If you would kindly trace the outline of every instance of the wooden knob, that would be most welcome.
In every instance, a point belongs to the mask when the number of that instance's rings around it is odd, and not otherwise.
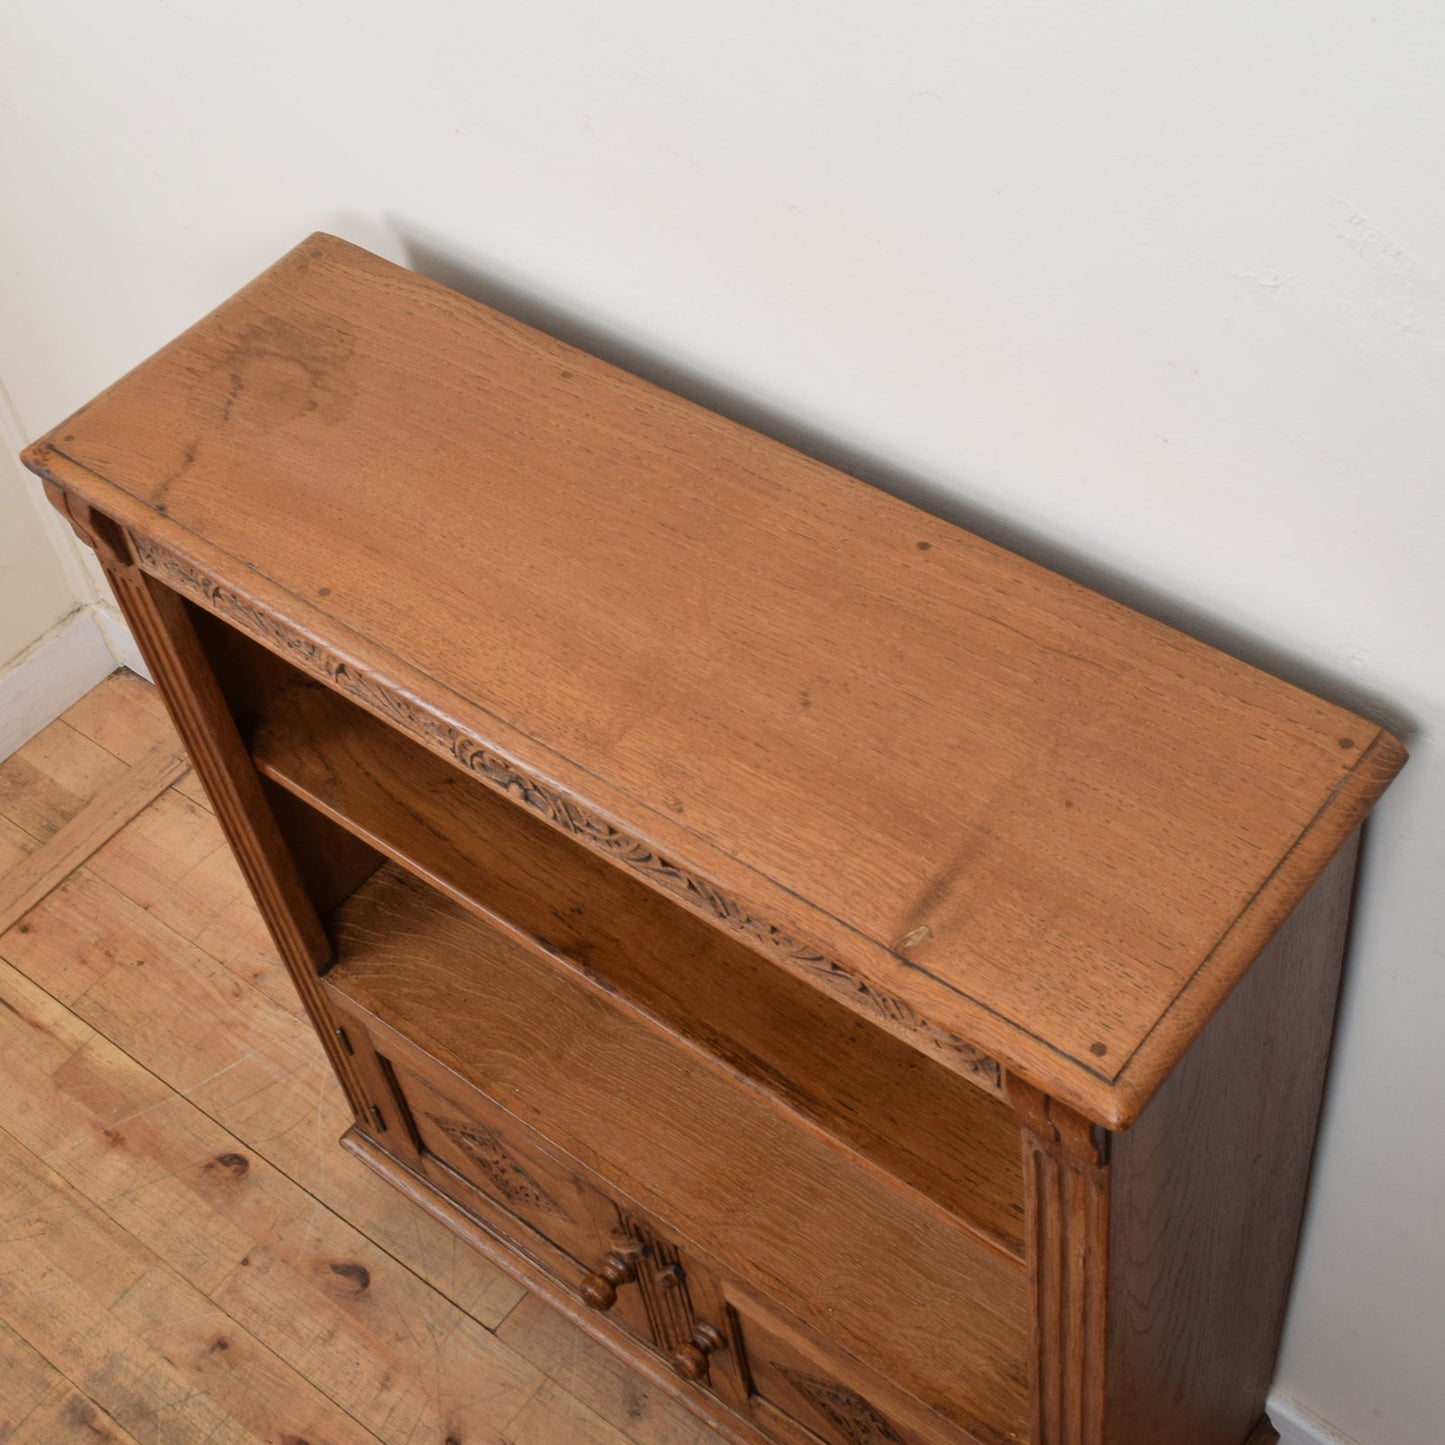
[[[724,1340],[715,1328],[705,1323],[699,1323],[696,1327],[691,1340],[680,1345],[672,1352],[670,1359],[673,1369],[683,1378],[696,1382],[704,1382],[709,1376],[709,1355],[724,1347]]]
[[[606,1257],[599,1272],[585,1277],[580,1286],[581,1297],[587,1306],[600,1312],[610,1310],[617,1301],[617,1286],[631,1282],[636,1279],[636,1270],[633,1260],[619,1253],[611,1253]]]

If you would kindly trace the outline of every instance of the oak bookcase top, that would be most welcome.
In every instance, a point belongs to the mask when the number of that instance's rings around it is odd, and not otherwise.
[[[349,244],[318,234],[27,451],[30,467],[128,529],[143,566],[561,828],[985,1087],[997,1087],[1001,1065],[1109,1127],[1128,1125],[1405,759],[1383,730],[804,456]]]

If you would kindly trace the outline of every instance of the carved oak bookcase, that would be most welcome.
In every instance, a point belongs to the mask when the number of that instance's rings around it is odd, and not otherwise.
[[[1262,1414],[1289,1285],[1329,1044],[1360,822],[1405,757],[1384,731],[824,466],[343,242],[318,234],[27,451],[26,461],[103,564],[355,1113],[345,1145],[734,1441],[840,1445],[1236,1445],[1275,1438]]]

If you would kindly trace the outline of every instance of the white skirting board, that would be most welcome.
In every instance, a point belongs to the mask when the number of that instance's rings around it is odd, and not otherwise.
[[[118,667],[124,665],[146,676],[134,642],[112,605],[100,602],[76,607],[0,672],[0,760],[10,755]]]
[[[1338,1432],[1297,1402],[1288,1397],[1276,1394],[1271,1396],[1267,1405],[1267,1412],[1274,1427],[1280,1436],[1280,1445],[1361,1445],[1355,1439]]]

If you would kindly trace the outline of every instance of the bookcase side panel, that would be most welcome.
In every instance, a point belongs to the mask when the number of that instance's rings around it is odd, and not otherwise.
[[[1324,1085],[1358,849],[1358,829],[1342,847],[1132,1129],[1113,1136],[1106,1437],[1111,1445],[1239,1445],[1259,1426],[1282,1330]]]
[[[330,943],[266,796],[183,599],[135,565],[128,534],[110,519],[65,497],[58,489],[46,489],[80,535],[96,551],[119,606],[131,630],[291,978],[354,1110],[364,1109],[365,1094],[329,1020],[319,975],[331,958]]]

